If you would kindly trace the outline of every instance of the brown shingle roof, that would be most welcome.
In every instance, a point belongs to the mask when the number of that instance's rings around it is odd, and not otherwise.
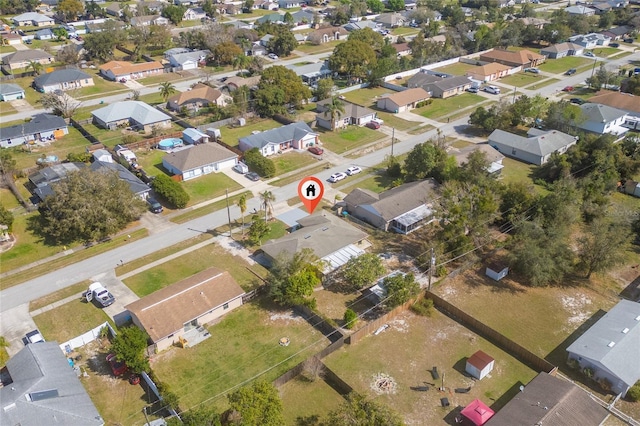
[[[492,362],[495,360],[490,356],[484,352],[479,350],[472,355],[472,356],[468,358],[467,362],[479,370],[483,369]]]
[[[238,155],[216,143],[207,143],[194,146],[190,148],[167,154],[163,160],[167,162],[183,172],[211,164],[237,157]]]
[[[526,49],[515,52],[506,50],[499,49],[495,49],[480,56],[480,60],[507,61],[505,62],[517,63],[521,65],[525,65],[530,63],[532,61],[546,58],[542,55],[538,54]]]
[[[126,306],[131,313],[136,316],[154,342],[158,341],[179,330],[188,322],[244,294],[242,289],[228,272],[215,268],[211,268],[157,291]]]
[[[421,88],[413,88],[400,92],[398,92],[386,97],[398,105],[402,106],[406,105],[423,100],[428,99],[430,96],[428,92]]]
[[[192,89],[175,95],[168,99],[168,103],[174,104],[180,106],[192,100],[202,99],[211,102],[215,102],[222,94],[221,90],[216,89],[204,84],[196,84]]]
[[[261,77],[260,75],[256,75],[248,78],[238,77],[237,76],[228,78],[226,81],[226,85],[228,86],[232,85],[236,87],[248,86],[251,87],[258,85],[260,81]]]
[[[141,72],[158,69],[163,69],[163,65],[157,61],[138,63],[133,63],[125,61],[111,61],[104,64],[99,67],[100,71],[111,71],[115,76],[131,74],[129,73]]]
[[[479,75],[484,77],[507,70],[512,68],[508,66],[495,62],[475,67],[471,69],[467,72],[467,75],[474,75],[478,76]]]
[[[604,90],[602,90],[593,97],[589,99],[589,102],[604,105],[623,110],[632,111],[640,114],[640,96],[635,96],[631,94]]]

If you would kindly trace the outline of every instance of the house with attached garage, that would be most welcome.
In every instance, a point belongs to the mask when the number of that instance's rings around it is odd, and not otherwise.
[[[591,103],[604,105],[626,112],[627,114],[621,126],[633,129],[640,130],[640,96],[635,96],[628,93],[606,90],[602,90],[588,100]]]
[[[595,9],[586,6],[580,5],[576,5],[574,6],[570,6],[564,9],[566,13],[570,16],[591,16],[595,15],[596,11]]]
[[[311,86],[317,84],[320,79],[328,77],[332,74],[327,61],[322,61],[318,62],[302,65],[298,66],[294,65],[285,65],[286,68],[290,69],[296,73],[296,75],[300,77],[304,83]]]
[[[208,174],[218,172],[224,169],[231,169],[238,161],[238,155],[224,147],[216,143],[201,143],[181,150],[166,154],[162,159],[163,167],[172,174],[180,176],[182,180],[190,180]]]
[[[124,61],[109,61],[99,67],[99,71],[102,76],[110,80],[115,81],[138,79],[160,74],[164,73],[164,66],[158,61],[135,63]]]
[[[603,34],[593,33],[589,33],[589,34],[573,36],[569,38],[569,41],[574,44],[581,46],[585,49],[592,49],[601,46],[608,46],[611,40],[610,37]]]
[[[190,277],[161,289],[125,306],[130,313],[134,324],[145,331],[149,336],[156,352],[167,349],[174,345],[185,347],[192,346],[198,342],[210,337],[209,332],[203,327],[244,304],[242,298],[245,293],[228,271],[224,271],[217,268],[209,268]]]
[[[357,188],[350,192],[343,200],[346,206],[346,210],[349,214],[374,226],[385,231],[393,231],[398,233],[407,234],[435,220],[435,202],[437,195],[438,183],[432,178],[419,181],[407,183],[378,194],[368,190]]]
[[[207,16],[205,11],[200,7],[191,7],[193,8],[189,8],[184,12],[183,19],[184,20],[186,21],[191,20],[201,20],[205,18]]]
[[[547,162],[553,153],[561,154],[565,152],[578,141],[578,137],[574,136],[555,130],[543,130],[531,128],[525,137],[498,129],[491,133],[488,138],[488,144],[506,156],[514,158],[530,164],[541,165]]]
[[[429,74],[422,72],[420,72],[411,77],[407,82],[407,86],[410,88],[421,88],[428,92],[432,97],[445,99],[452,96],[463,93],[472,86],[472,81],[467,76],[444,76]]]
[[[312,31],[308,36],[308,40],[312,43],[317,45],[327,43],[331,41],[344,39],[348,36],[348,32],[345,28],[341,27],[330,27],[326,28],[323,28]]]
[[[599,134],[603,134],[607,133],[617,136],[624,135],[629,129],[623,126],[628,116],[627,112],[619,109],[610,107],[602,104],[586,103],[580,106],[582,112],[582,119],[574,125],[588,131]]]
[[[196,69],[200,66],[205,65],[207,58],[211,53],[209,50],[198,50],[189,52],[179,53],[168,56],[167,60],[168,59],[172,67],[177,70],[187,70]]]
[[[57,90],[72,90],[92,86],[95,84],[92,76],[78,69],[70,68],[53,71],[54,72],[43,74],[35,78],[33,82],[33,87],[38,91],[44,93],[53,92]]]
[[[0,101],[10,101],[18,99],[25,99],[25,92],[23,88],[18,85],[11,83],[7,83],[5,84],[0,84]]]
[[[388,111],[394,113],[409,111],[416,108],[419,103],[427,100],[430,96],[428,92],[421,88],[409,88],[409,89],[389,95],[382,95],[377,102],[377,107],[385,111]]]
[[[623,398],[629,389],[640,379],[640,358],[638,354],[640,350],[640,303],[633,302],[628,300],[621,300],[567,348],[568,360],[577,364],[583,371],[590,368],[591,377],[599,383],[604,388],[608,388],[615,394],[620,394]]]
[[[50,40],[54,38],[55,36],[53,32],[50,28],[46,28],[37,31],[35,37],[38,40]]]
[[[381,25],[386,28],[393,28],[405,26],[408,21],[406,17],[401,14],[397,12],[393,12],[391,13],[383,13],[379,15],[375,18],[375,22]]]
[[[92,113],[94,124],[100,127],[112,130],[122,127],[131,127],[138,130],[142,130],[146,133],[150,132],[155,128],[167,128],[171,127],[171,117],[141,101],[120,101],[94,111]]]
[[[32,117],[31,121],[0,128],[0,147],[4,148],[18,146],[28,143],[39,142],[52,142],[63,137],[68,134],[68,129],[67,124],[63,118],[52,114],[42,113]]]
[[[27,68],[31,62],[36,62],[41,64],[44,66],[54,63],[54,57],[45,51],[37,49],[30,49],[28,50],[20,50],[5,56],[2,59],[2,64],[9,67],[10,70],[23,69]]]
[[[239,149],[244,152],[254,148],[258,148],[264,157],[272,155],[291,148],[296,149],[305,149],[310,146],[316,146],[319,142],[318,135],[305,122],[296,122],[281,127],[250,135],[239,139]]]
[[[350,258],[360,256],[371,245],[366,239],[368,235],[354,226],[334,215],[313,214],[297,220],[297,225],[293,231],[276,240],[271,240],[263,244],[261,248],[270,264],[281,257],[292,258],[294,254],[304,249],[311,249],[316,256],[323,262],[323,272],[328,273],[345,264]]]
[[[14,17],[13,16],[12,20],[16,26],[34,26],[38,27],[47,26],[52,26],[55,24],[55,20],[51,17],[35,12],[27,12]]]
[[[473,80],[481,82],[489,82],[497,80],[501,78],[509,75],[512,68],[509,66],[498,63],[491,63],[487,64],[474,67],[467,71],[466,75]]]
[[[546,57],[544,56],[526,49],[515,52],[502,49],[494,49],[479,56],[479,61],[487,63],[498,63],[509,66],[513,68],[518,67],[524,68],[535,67],[541,64],[545,61]]]
[[[0,386],[0,399],[3,407],[0,411],[0,425],[18,425],[27,426],[32,425],[55,424],[70,426],[103,426],[104,422],[80,380],[80,371],[71,366],[64,353],[56,342],[41,342],[27,345],[7,361],[2,376],[2,386]]]
[[[181,108],[185,107],[189,110],[197,111],[201,108],[211,105],[215,105],[222,107],[233,101],[231,97],[222,93],[219,89],[216,89],[202,83],[198,83],[190,90],[188,90],[177,94],[167,99],[167,107],[173,111],[180,111]]]
[[[343,104],[344,113],[338,111],[338,115],[334,124],[335,128],[338,129],[343,128],[349,125],[364,125],[376,118],[377,113],[369,108],[343,100],[339,101]],[[317,112],[316,117],[317,125],[320,127],[331,130],[333,129],[331,121],[331,115],[328,109],[331,99],[327,99],[317,103],[316,108]]]
[[[581,55],[584,51],[584,47],[580,45],[569,42],[565,42],[563,43],[558,43],[541,49],[540,53],[551,59],[559,59],[568,56],[577,56]]]
[[[132,17],[130,22],[132,26],[140,26],[161,25],[167,25],[170,23],[169,19],[159,15],[147,15],[145,16],[140,16]]]

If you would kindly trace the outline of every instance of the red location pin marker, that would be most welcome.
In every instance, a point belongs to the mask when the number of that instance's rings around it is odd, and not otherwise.
[[[298,186],[298,195],[310,214],[312,214],[314,210],[322,199],[324,192],[324,187],[322,182],[317,177],[310,176],[301,180]]]

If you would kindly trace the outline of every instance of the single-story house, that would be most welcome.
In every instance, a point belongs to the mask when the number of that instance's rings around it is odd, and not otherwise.
[[[591,398],[587,392],[567,380],[553,376],[542,371],[508,402],[487,422],[485,426],[546,425],[567,425],[600,426],[609,415],[608,411]]]
[[[197,144],[210,142],[209,141],[210,136],[206,133],[201,132],[201,131],[195,128],[186,128],[182,133],[182,139],[185,144]]]
[[[106,14],[120,18],[123,17],[124,12],[121,4],[119,3],[111,3],[105,7],[105,10]],[[134,4],[133,4],[129,6],[131,7],[135,7],[135,9],[137,9],[136,5]]]
[[[78,69],[71,68],[52,71],[54,72],[43,74],[35,78],[33,82],[33,87],[40,92],[47,93],[57,90],[63,90],[61,91],[77,89],[94,85],[93,77],[90,75]]]
[[[266,0],[256,0],[253,5],[253,9],[275,10],[276,10],[280,7],[276,1]]]
[[[345,127],[348,125],[363,125],[371,121],[376,117],[377,113],[369,108],[343,100],[341,100],[344,109],[344,113],[339,112],[335,122],[335,128],[337,129]],[[316,103],[316,109],[318,112],[316,115],[317,126],[327,129],[332,130],[331,115],[328,111],[328,104],[331,103],[331,99],[327,99]]]
[[[432,96],[430,97],[441,98],[446,98],[463,93],[472,86],[472,81],[467,76],[454,76],[442,77],[438,75],[434,75],[421,72],[411,77],[407,82],[407,87],[412,88],[422,88]]]
[[[462,426],[470,425],[473,426],[483,426],[492,418],[495,413],[494,411],[481,401],[476,399],[462,409],[460,413]]]
[[[551,21],[547,19],[534,17],[523,17],[517,19],[524,24],[526,26],[532,26],[536,28],[541,30],[542,29],[547,25],[551,23]]]
[[[166,154],[162,159],[163,166],[172,174],[181,176],[183,181],[190,180],[208,174],[218,172],[224,169],[231,169],[238,161],[238,155],[224,147],[216,143],[204,143],[195,145],[189,148]]]
[[[377,16],[374,21],[384,27],[389,28],[393,28],[405,26],[408,21],[406,17],[401,14],[397,12],[393,12],[389,13],[383,13]]]
[[[256,75],[251,77],[245,78],[236,76],[228,78],[225,83],[229,91],[234,91],[240,87],[246,86],[250,88],[258,86],[260,81],[261,77],[260,75]]]
[[[97,126],[112,130],[122,127],[132,127],[149,132],[156,128],[169,128],[171,125],[171,117],[141,101],[121,101],[109,105],[92,112],[93,122]]]
[[[509,75],[510,71],[512,68],[509,66],[498,63],[490,63],[483,65],[477,66],[467,71],[466,76],[467,76],[474,80],[482,82],[490,82]]]
[[[505,156],[488,144],[484,143],[480,143],[478,144],[474,144],[461,149],[453,154],[457,164],[460,166],[468,162],[470,154],[477,151],[484,153],[486,159],[489,164],[486,171],[491,174],[495,173],[499,174],[504,166],[502,163]]]
[[[475,378],[480,380],[488,375],[494,368],[495,360],[490,356],[484,352],[479,350],[472,355],[472,356],[468,358],[466,362],[465,371]]]
[[[491,278],[496,281],[499,281],[508,275],[509,269],[507,265],[500,263],[496,262],[492,262],[486,265],[485,271],[485,275]]]
[[[301,0],[279,0],[278,3],[279,7],[283,9],[288,9],[300,7],[302,3]]]
[[[586,103],[580,106],[582,113],[582,120],[574,125],[584,130],[599,134],[603,134],[607,133],[618,136],[626,133],[629,129],[623,126],[628,115],[625,111],[602,104]]]
[[[593,374],[592,378],[601,383],[606,381],[614,394],[621,394],[623,398],[629,389],[640,379],[640,358],[638,354],[640,339],[640,303],[623,299],[586,331],[574,342],[567,348],[568,358],[575,361],[581,369],[591,368]]]
[[[415,108],[417,104],[426,100],[431,96],[423,88],[409,88],[409,89],[389,95],[384,95],[377,100],[377,107],[383,110],[395,113],[409,111]]]
[[[85,163],[70,162],[68,163],[56,164],[43,168],[28,176],[30,184],[30,190],[35,197],[34,202],[43,201],[48,196],[53,194],[52,184],[66,178],[68,174],[79,171],[86,166]]]
[[[291,15],[295,24],[298,25],[312,24],[314,21],[314,13],[309,10],[304,9],[291,13]],[[320,16],[322,15],[317,15]]]
[[[411,47],[410,49],[409,43],[396,43],[391,45],[396,51],[398,57],[406,56],[411,54],[412,52]]]
[[[136,195],[142,199],[146,199],[151,191],[151,188],[121,164],[116,162],[104,161],[94,161],[89,167],[93,172],[108,173],[117,173],[119,179],[124,181],[128,184],[129,188],[134,195]]]
[[[261,39],[260,37],[259,42],[262,46],[267,47],[268,47],[269,43],[274,37],[274,35],[270,34],[265,34]]]
[[[223,94],[220,90],[211,87],[205,84],[198,83],[190,90],[177,94],[167,99],[167,108],[174,111],[179,111],[182,107],[186,107],[188,109],[197,111],[199,108],[211,105],[216,105],[222,107],[231,101],[231,97]]]
[[[32,61],[39,63],[45,66],[54,63],[54,57],[45,51],[37,49],[31,49],[27,50],[19,50],[3,57],[1,62],[12,70],[27,68]]]
[[[104,422],[80,380],[80,371],[71,366],[67,358],[56,342],[41,342],[27,345],[6,362],[6,369],[0,389],[0,399],[4,408],[0,411],[0,424],[29,426],[55,423],[70,426],[103,426]]]
[[[535,67],[541,64],[545,61],[546,57],[526,49],[515,52],[501,49],[494,49],[480,55],[479,60],[483,62],[490,63],[495,62],[512,67],[520,67],[524,68],[531,67]]]
[[[160,15],[146,15],[144,16],[137,16],[131,18],[130,22],[132,26],[140,26],[161,25],[168,25],[170,21],[166,18]]]
[[[310,33],[307,38],[310,42],[317,45],[326,43],[337,40],[341,40],[348,36],[348,32],[345,28],[341,27],[328,27],[315,30]]]
[[[189,48],[183,47],[175,47],[167,50],[163,52],[163,55],[165,59],[170,59],[168,58],[174,55],[184,53],[188,53],[193,51],[194,50]]]
[[[493,147],[506,156],[518,159],[530,164],[541,165],[548,161],[553,153],[563,154],[567,149],[577,143],[578,138],[556,130],[543,130],[532,128],[528,131],[527,137],[523,137],[512,133],[497,129],[489,135],[488,140],[489,145]]]
[[[164,73],[164,66],[158,61],[135,63],[124,61],[109,61],[99,67],[99,71],[102,76],[110,80],[114,81],[138,79]]]
[[[541,54],[546,56],[551,59],[559,59],[568,56],[578,56],[583,54],[584,48],[583,46],[569,42],[562,43],[558,43],[541,49],[540,52]]]
[[[576,35],[569,38],[569,41],[574,44],[581,46],[586,49],[591,49],[600,46],[608,46],[611,40],[610,37],[603,34],[595,33],[591,33],[583,35]]]
[[[205,11],[200,7],[191,7],[193,8],[189,8],[184,12],[183,19],[184,20],[186,21],[191,20],[201,20],[205,18],[207,16]]]
[[[2,45],[19,45],[23,43],[23,39],[21,38],[23,37],[18,34],[10,33],[5,32],[5,33],[0,34],[2,40],[1,41]]]
[[[242,298],[245,293],[228,271],[223,271],[216,268],[209,268],[190,277],[156,291],[124,307],[131,313],[134,324],[147,332],[157,352],[161,351],[186,340],[188,346],[188,332],[192,330],[197,333],[197,328],[205,326],[243,304]]]
[[[322,61],[298,66],[294,65],[285,65],[286,68],[290,69],[296,73],[296,75],[300,77],[304,83],[308,85],[312,85],[316,84],[320,79],[325,78],[331,76],[332,72],[329,67],[328,61]]]
[[[610,38],[615,41],[621,40],[629,36],[629,35],[633,30],[633,28],[628,26],[623,25],[616,27],[600,32],[604,35]]]
[[[350,192],[343,200],[346,206],[346,211],[353,216],[385,231],[394,231],[403,234],[407,234],[435,220],[434,203],[437,197],[438,184],[433,178],[419,181],[407,183],[378,194],[368,190],[357,188]]]
[[[16,84],[10,83],[6,83],[4,84],[0,84],[0,101],[10,101],[18,99],[25,99],[25,92],[23,88]]]
[[[640,96],[635,96],[628,93],[605,90],[601,90],[596,95],[589,99],[590,103],[605,105],[613,108],[627,112],[629,116],[640,117]]]
[[[296,149],[304,149],[309,146],[317,145],[319,141],[318,136],[305,122],[294,122],[277,128],[250,135],[239,139],[239,149],[244,152],[257,147],[265,157],[291,148]]]
[[[0,128],[0,147],[4,148],[17,146],[34,141],[54,141],[61,138],[68,133],[68,129],[67,124],[63,118],[52,114],[44,113],[33,116],[31,121]]]
[[[273,13],[265,15],[257,19],[256,22],[257,24],[268,23],[266,22],[273,23],[283,23],[284,21],[284,14],[279,13],[275,12],[277,13]]]
[[[50,40],[54,38],[55,36],[53,32],[50,28],[47,28],[39,30],[36,33],[35,38],[39,40]]]
[[[27,12],[14,17],[13,16],[12,20],[16,26],[34,26],[38,27],[47,26],[52,26],[55,24],[55,20],[51,17],[35,12]]]
[[[204,65],[207,58],[211,53],[209,50],[196,50],[198,51],[193,51],[175,54],[171,55],[167,58],[170,62],[171,66],[180,70],[186,70],[197,69],[199,65]]]
[[[565,7],[565,11],[568,15],[573,16],[592,16],[596,13],[595,9],[588,7],[580,5],[576,5],[574,6],[570,6],[566,8]]]
[[[314,214],[297,220],[298,226],[295,230],[276,240],[271,240],[263,244],[261,248],[270,263],[282,257],[290,258],[296,253],[306,248],[311,249],[320,260],[325,262],[323,272],[328,273],[345,264],[350,258],[360,256],[370,244],[366,239],[368,235],[354,226],[334,215]]]
[[[363,20],[355,22],[350,22],[344,25],[343,27],[349,32],[358,30],[366,28],[369,28],[375,31],[379,29],[378,25],[373,21],[371,20]]]

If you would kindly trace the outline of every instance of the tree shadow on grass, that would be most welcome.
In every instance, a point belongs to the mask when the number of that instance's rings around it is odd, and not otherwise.
[[[43,222],[40,214],[36,214],[38,215],[33,215],[27,218],[27,225],[26,227],[27,231],[31,233],[38,238],[36,242],[51,247],[58,246],[62,244],[69,244],[73,241],[58,241],[51,237],[51,236],[44,232],[43,227]]]
[[[483,264],[481,267],[473,270],[472,272],[465,275],[464,280],[467,285],[472,288],[490,287],[492,293],[508,293],[512,294],[525,293],[528,289],[517,281],[516,277],[510,277],[504,278],[500,281],[496,281],[485,275],[485,267]]]

